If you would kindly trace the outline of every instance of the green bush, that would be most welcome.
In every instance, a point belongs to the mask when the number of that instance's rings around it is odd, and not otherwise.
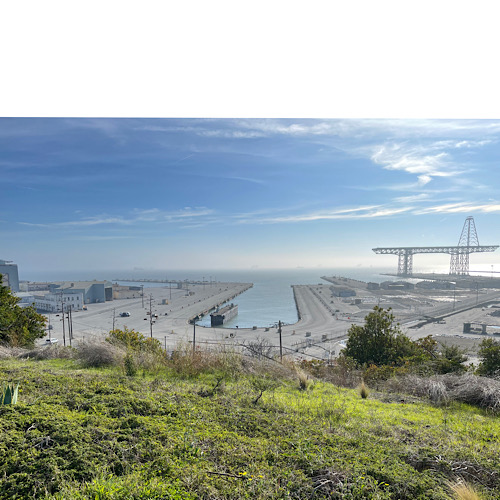
[[[482,375],[491,376],[500,374],[500,342],[493,339],[484,339],[480,344],[478,353],[481,360],[477,372]]]
[[[111,344],[126,348],[128,350],[148,352],[163,355],[164,352],[160,341],[154,338],[146,337],[142,334],[133,330],[129,330],[126,326],[123,330],[117,329],[110,331],[105,340]]]
[[[34,307],[21,308],[18,304],[20,299],[14,296],[7,287],[1,285],[2,280],[2,276],[0,273],[0,345],[16,347],[32,347],[37,339],[42,338],[45,334],[45,317],[37,313]]]

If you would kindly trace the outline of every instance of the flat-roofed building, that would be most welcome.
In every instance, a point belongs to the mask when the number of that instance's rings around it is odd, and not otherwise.
[[[113,294],[112,283],[109,281],[95,281],[70,281],[54,282],[49,284],[49,291],[55,294],[59,294],[62,292],[65,294],[79,293],[83,294],[84,304],[96,303],[100,303],[113,300]]]
[[[1,282],[3,286],[7,286],[13,292],[18,292],[19,290],[18,266],[10,261],[0,260],[0,273],[2,276]]]

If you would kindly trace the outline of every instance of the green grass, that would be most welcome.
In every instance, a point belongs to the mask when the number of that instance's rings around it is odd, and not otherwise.
[[[424,403],[382,402],[373,391],[368,399],[361,399],[357,391],[315,381],[307,391],[301,390],[293,373],[288,380],[268,372],[233,373],[213,390],[222,375],[209,370],[191,377],[166,368],[154,374],[139,369],[135,377],[126,376],[123,368],[83,369],[72,360],[12,360],[0,360],[0,381],[20,381],[18,405],[0,406],[0,498],[117,499],[195,499],[199,498],[256,499],[319,498],[434,499],[454,498],[449,484],[462,477],[486,499],[500,498],[500,424],[498,416],[470,406],[454,403],[439,407]]]

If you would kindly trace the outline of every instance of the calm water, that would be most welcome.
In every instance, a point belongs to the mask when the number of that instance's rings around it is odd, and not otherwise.
[[[298,320],[291,285],[296,284],[309,284],[326,283],[320,276],[344,276],[365,281],[381,282],[392,278],[380,273],[395,271],[391,269],[360,268],[346,269],[321,269],[260,270],[222,271],[179,271],[157,270],[114,271],[104,272],[100,271],[52,273],[37,272],[19,278],[33,281],[78,280],[113,280],[117,278],[149,278],[182,280],[186,279],[243,282],[249,282],[254,284],[253,288],[235,298],[233,302],[238,304],[238,315],[224,326],[231,328],[237,325],[242,328],[246,328],[254,326],[265,327],[276,324],[279,320],[285,323],[294,323]],[[198,324],[209,327],[211,317],[207,316]],[[163,284],[145,284],[144,287],[157,286],[166,286]]]

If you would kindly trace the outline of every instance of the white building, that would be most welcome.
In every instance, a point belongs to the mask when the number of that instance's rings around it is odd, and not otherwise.
[[[64,311],[68,311],[70,309],[74,311],[82,310],[84,301],[83,298],[83,293],[71,293],[63,294],[59,293],[57,294],[50,293],[43,295],[34,295],[34,305],[37,310],[49,312],[62,312],[62,304],[64,304]]]

